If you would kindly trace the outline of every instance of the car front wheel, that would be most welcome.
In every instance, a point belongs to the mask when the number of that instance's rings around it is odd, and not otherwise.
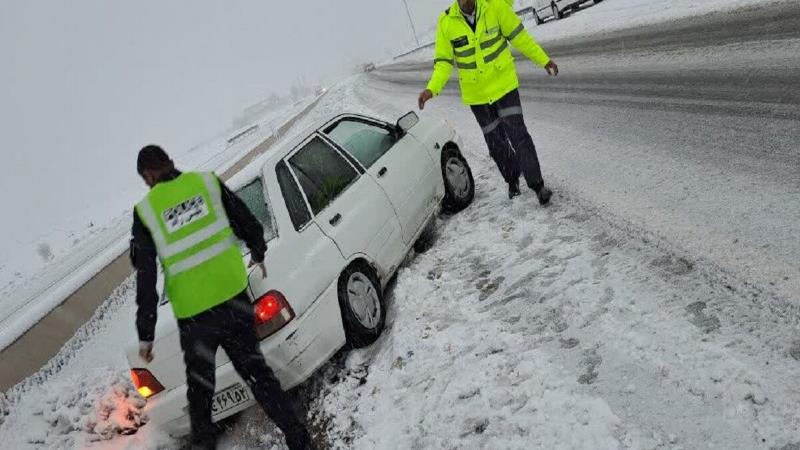
[[[442,204],[443,210],[447,213],[456,213],[464,209],[471,204],[474,198],[475,190],[474,181],[472,173],[468,163],[459,150],[453,147],[448,147],[443,151],[442,158],[442,172],[445,189],[445,197]]]
[[[361,348],[372,344],[379,336],[385,326],[386,313],[381,286],[374,271],[368,264],[361,262],[352,263],[341,275],[338,284],[338,294],[347,341],[348,345],[353,348]]]

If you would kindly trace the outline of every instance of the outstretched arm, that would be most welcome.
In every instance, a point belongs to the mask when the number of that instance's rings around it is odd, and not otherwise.
[[[512,8],[504,3],[499,3],[497,6],[499,10],[499,21],[502,32],[512,46],[529,59],[538,65],[544,68],[552,75],[558,75],[558,67],[527,31],[519,18]]]
[[[223,204],[229,219],[234,234],[246,244],[250,251],[251,259],[250,266],[259,266],[265,279],[267,275],[267,270],[264,263],[267,246],[264,236],[264,230],[263,226],[250,210],[244,202],[220,180],[220,184]]]
[[[451,42],[447,39],[440,19],[436,35],[434,58],[434,69],[430,80],[425,90],[420,94],[419,103],[420,109],[424,109],[425,102],[429,100],[434,96],[439,95],[446,85],[449,80],[452,73],[454,61],[454,54]]]
[[[156,287],[157,277],[156,248],[149,230],[144,225],[134,209],[130,255],[131,261],[136,270],[136,278],[137,282],[136,293],[137,310],[136,315],[136,326],[140,344],[140,356],[148,363],[152,358],[152,342],[154,341],[155,327],[157,319],[158,295]]]

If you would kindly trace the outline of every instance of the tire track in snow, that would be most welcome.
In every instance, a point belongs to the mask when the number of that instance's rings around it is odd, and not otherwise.
[[[423,392],[407,392],[408,385],[397,386],[388,363],[418,347],[418,342],[440,333],[446,336],[462,324],[444,324],[454,309],[476,314],[473,325],[478,328],[488,320],[495,329],[475,337],[494,338],[494,334],[522,338],[548,367],[565,370],[571,380],[560,388],[569,397],[592,398],[610,406],[620,423],[607,416],[607,424],[620,448],[708,448],[780,448],[791,444],[799,422],[794,408],[800,396],[790,385],[798,363],[788,353],[786,339],[793,334],[791,320],[782,320],[749,306],[750,299],[708,280],[692,263],[642,241],[642,237],[602,220],[601,213],[562,191],[553,208],[540,209],[530,194],[512,205],[506,199],[494,167],[484,152],[481,136],[467,125],[472,117],[453,102],[431,108],[459,121],[479,190],[474,206],[440,225],[439,240],[428,253],[417,258],[399,276],[391,309],[391,328],[373,349],[353,353],[345,364],[370,366],[370,375],[363,387],[352,386],[347,380],[324,385],[324,395],[314,406],[334,417],[330,433],[354,439],[354,447],[390,442],[381,437],[393,431],[375,417],[400,403],[419,401],[430,406],[395,426],[430,420],[430,410],[458,407],[440,394],[428,402]],[[414,97],[394,93],[395,104],[384,101],[385,87],[360,84],[350,94],[386,117],[398,116]],[[477,419],[481,433],[451,435],[465,446],[487,446],[498,421]],[[415,379],[449,380],[440,386],[444,393],[457,375],[438,364],[432,367],[416,366],[417,373],[404,375]],[[496,348],[481,341],[464,346],[498,358],[521,349]],[[402,429],[419,444],[448,448],[423,430]],[[361,425],[355,437],[336,424],[341,415]],[[431,331],[417,336],[403,336],[420,320],[426,320]],[[592,448],[585,442],[555,442],[551,448]],[[388,400],[379,397],[400,392],[413,396]],[[417,297],[433,293],[431,300],[420,305]],[[478,393],[459,400],[481,399]],[[352,389],[367,391],[355,397]],[[456,291],[458,299],[445,293]]]

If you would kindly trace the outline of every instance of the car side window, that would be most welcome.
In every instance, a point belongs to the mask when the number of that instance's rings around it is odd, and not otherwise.
[[[315,137],[289,159],[289,163],[297,177],[315,215],[320,212],[346,189],[358,176],[356,169],[341,155],[319,137]]]
[[[396,138],[388,129],[361,121],[344,119],[326,130],[326,134],[337,144],[354,156],[367,170],[397,142]]]
[[[236,193],[239,198],[245,203],[247,207],[259,222],[263,225],[265,233],[265,239],[268,241],[277,237],[277,232],[271,209],[265,196],[263,184],[260,178],[239,189]]]
[[[311,220],[311,216],[301,192],[285,161],[281,161],[276,168],[276,173],[278,182],[291,220],[296,230],[299,231]]]

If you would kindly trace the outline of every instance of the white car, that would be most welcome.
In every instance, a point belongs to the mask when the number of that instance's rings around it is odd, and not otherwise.
[[[350,114],[338,116],[305,134],[292,145],[270,151],[266,164],[256,173],[241,173],[228,182],[264,225],[269,248],[265,258],[269,274],[265,280],[258,269],[250,273],[249,293],[254,304],[261,350],[285,391],[305,380],[347,344],[357,348],[374,342],[382,331],[386,315],[382,291],[417,240],[441,208],[454,213],[470,205],[474,195],[474,181],[455,131],[442,120],[420,119],[412,111],[393,125],[374,118]],[[138,357],[138,342],[126,349],[133,382],[147,402],[145,411],[152,422],[174,436],[186,435],[190,430],[183,359],[175,320],[169,319],[171,307],[161,305],[153,361],[147,365]],[[235,371],[222,349],[216,355],[216,392],[213,402],[213,419],[217,421],[237,413],[254,404],[253,396]]]
[[[533,10],[534,20],[537,25],[541,25],[546,17],[551,17],[556,20],[563,19],[565,10],[570,10],[574,11],[580,8],[582,4],[586,3],[591,0],[533,0]],[[603,0],[593,0],[594,4],[600,3]]]

